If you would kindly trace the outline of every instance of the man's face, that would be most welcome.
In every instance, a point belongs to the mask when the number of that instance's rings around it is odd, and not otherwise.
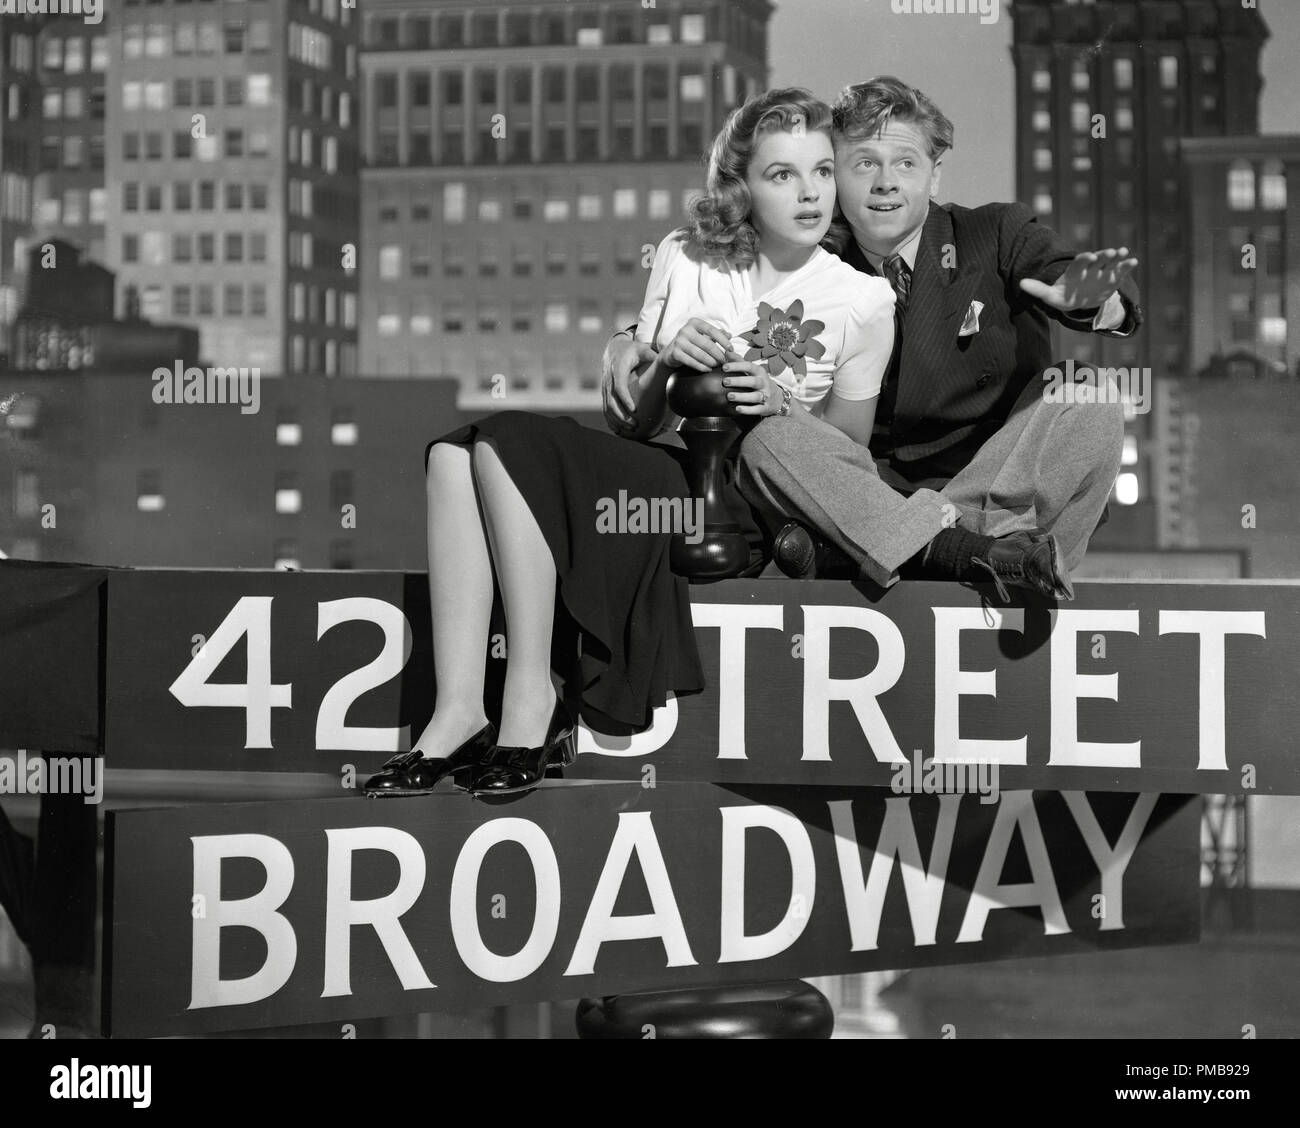
[[[878,255],[892,254],[925,223],[930,198],[938,191],[941,161],[931,161],[924,133],[913,124],[890,119],[882,132],[863,140],[836,139],[835,148],[836,164],[835,175],[840,207],[860,246]]]

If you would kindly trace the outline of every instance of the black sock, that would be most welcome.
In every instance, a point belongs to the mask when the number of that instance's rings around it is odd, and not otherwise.
[[[963,580],[973,577],[971,561],[972,557],[984,555],[996,539],[956,527],[942,529],[931,541],[921,556],[923,570],[929,578]]]

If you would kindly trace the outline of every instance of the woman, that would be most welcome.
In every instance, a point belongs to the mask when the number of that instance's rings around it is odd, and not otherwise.
[[[467,788],[474,796],[508,794],[530,789],[555,765],[572,762],[575,721],[551,684],[556,622],[577,627],[583,639],[572,678],[581,718],[594,730],[621,734],[644,730],[670,691],[683,694],[703,689],[686,582],[668,569],[669,532],[600,532],[596,516],[623,489],[629,497],[689,499],[683,452],[641,441],[665,427],[665,384],[675,370],[725,368],[737,414],[754,417],[810,408],[865,444],[893,341],[893,291],[885,280],[862,275],[822,248],[835,205],[830,108],[801,90],[784,89],[757,96],[735,111],[712,145],[706,195],[693,205],[690,227],[663,240],[653,265],[638,334],[661,350],[641,374],[636,429],[623,439],[558,419],[517,412],[498,413],[437,439],[426,449],[429,565],[437,700],[432,718],[411,751],[393,758],[364,787],[370,796],[425,794],[444,776],[470,772]],[[488,720],[484,703],[484,660],[496,571],[506,616],[507,666],[499,728]]]

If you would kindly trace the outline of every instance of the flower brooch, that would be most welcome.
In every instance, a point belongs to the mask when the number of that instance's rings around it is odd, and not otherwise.
[[[755,328],[741,338],[752,346],[745,356],[746,360],[768,361],[768,373],[775,378],[788,368],[801,379],[807,375],[806,359],[818,360],[824,355],[825,346],[814,338],[825,329],[824,323],[816,320],[803,320],[803,304],[796,298],[784,312],[762,301],[758,305],[759,320]]]

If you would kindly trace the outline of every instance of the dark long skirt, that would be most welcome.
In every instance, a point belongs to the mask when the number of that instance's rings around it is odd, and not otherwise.
[[[631,441],[578,424],[575,420],[508,411],[484,417],[433,440],[424,454],[439,441],[465,445],[479,439],[491,439],[503,465],[525,499],[548,544],[557,570],[557,618],[568,617],[581,635],[576,657],[555,656],[559,674],[575,680],[581,718],[592,730],[623,736],[649,727],[654,707],[664,704],[670,691],[679,696],[700,691],[705,683],[694,635],[687,580],[671,572],[669,561],[671,531],[647,532],[607,531],[610,522],[597,519],[618,509],[621,490],[628,499],[689,498],[686,451],[676,447]],[[728,482],[728,503],[750,539],[754,561],[761,560],[761,538],[743,502]],[[573,633],[557,629],[557,639]]]

